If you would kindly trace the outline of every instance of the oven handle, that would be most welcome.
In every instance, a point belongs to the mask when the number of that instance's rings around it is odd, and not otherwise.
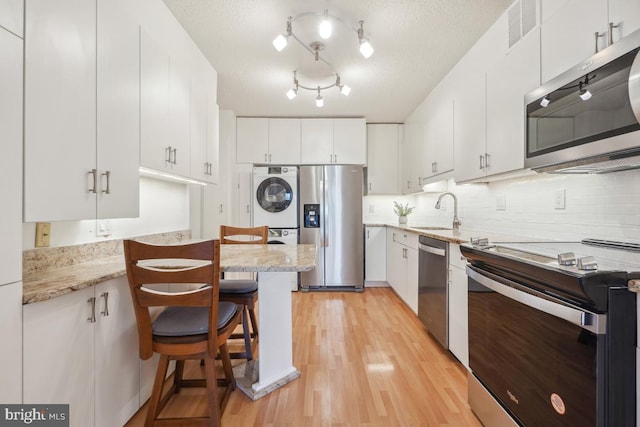
[[[482,271],[467,265],[467,276],[484,286],[511,299],[538,310],[569,322],[593,333],[598,334],[606,334],[606,314],[599,314],[571,307],[559,300],[530,288],[526,288],[513,281],[500,277],[500,282],[490,277],[498,277],[490,273]]]

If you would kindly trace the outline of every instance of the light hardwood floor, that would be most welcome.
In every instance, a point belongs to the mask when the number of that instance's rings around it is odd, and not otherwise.
[[[331,292],[293,293],[293,350],[294,364],[302,373],[302,377],[254,403],[238,390],[232,394],[222,419],[224,427],[273,426],[456,426],[481,426],[467,405],[466,370],[426,332],[417,318],[390,288],[367,288],[364,293]],[[184,389],[168,405],[162,414],[168,416],[174,411],[196,415],[206,413],[202,389]],[[128,423],[126,427],[142,427],[146,406]],[[199,366],[191,365],[192,374],[198,375]]]

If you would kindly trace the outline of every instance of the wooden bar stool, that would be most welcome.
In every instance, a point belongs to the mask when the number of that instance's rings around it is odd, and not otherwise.
[[[243,338],[245,350],[241,352],[231,352],[231,358],[252,360],[256,355],[258,340],[258,324],[254,310],[258,300],[258,280],[220,279],[220,301],[231,302],[242,305],[242,315],[243,335],[233,334],[231,338]],[[220,238],[221,244],[268,244],[268,226],[252,227],[236,227],[221,225],[220,230]]]
[[[221,426],[221,416],[230,394],[236,388],[227,343],[235,328],[240,322],[241,313],[237,304],[219,301],[220,241],[214,240],[191,244],[168,246],[151,245],[129,240],[123,240],[127,274],[138,326],[140,358],[147,361],[154,353],[159,353],[160,357],[145,421],[145,427],[186,425],[193,426]],[[206,387],[209,410],[209,417],[189,418],[159,418],[159,414],[174,393],[178,393],[182,387]],[[184,362],[189,359],[204,360],[205,379],[183,379]],[[185,291],[176,293],[159,292],[146,286],[158,284],[185,284]],[[170,360],[176,361],[173,385],[163,398],[162,390]],[[215,362],[218,353],[223,365],[224,379],[216,379]],[[152,323],[148,307],[167,306]],[[218,386],[224,387],[224,393],[218,397]]]

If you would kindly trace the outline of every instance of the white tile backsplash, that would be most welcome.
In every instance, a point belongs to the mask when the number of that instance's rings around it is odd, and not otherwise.
[[[588,237],[608,239],[640,241],[640,169],[599,175],[565,175],[543,174],[485,184],[457,185],[452,181],[448,181],[448,188],[458,197],[458,215],[465,228],[533,237],[563,240],[573,240]],[[409,217],[409,224],[419,225],[450,226],[453,216],[453,199],[446,197],[446,209],[434,209],[439,193],[423,193],[409,196],[365,196],[364,223],[379,223],[396,222],[397,218],[393,213],[393,201],[397,200],[415,205],[416,209]],[[556,191],[565,189],[565,209],[555,209]],[[505,210],[497,210],[496,199],[503,196],[505,200]],[[373,205],[374,215],[369,214],[369,205]]]

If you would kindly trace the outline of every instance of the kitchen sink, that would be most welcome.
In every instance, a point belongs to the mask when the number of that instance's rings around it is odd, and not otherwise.
[[[421,230],[452,230],[452,228],[443,227],[429,226],[411,226],[408,228],[411,228]]]

